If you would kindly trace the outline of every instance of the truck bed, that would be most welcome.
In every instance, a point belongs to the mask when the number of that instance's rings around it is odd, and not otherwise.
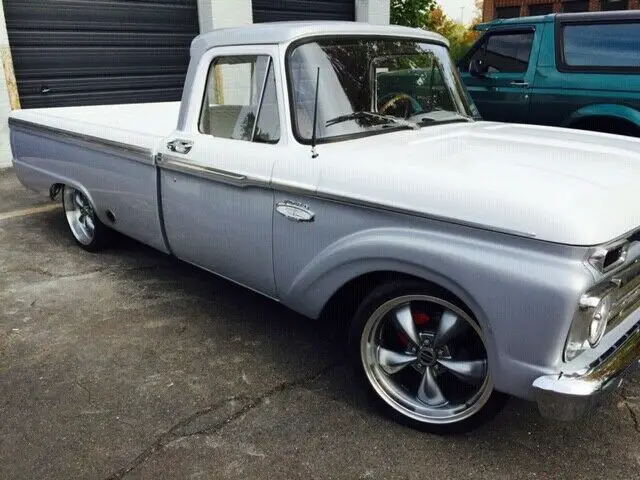
[[[86,137],[95,138],[107,141],[153,151],[157,148],[159,140],[168,136],[176,127],[181,102],[130,104],[32,109],[12,112],[11,119],[28,122],[40,126]]]
[[[68,185],[82,191],[91,202],[99,219],[110,227],[165,252],[167,248],[163,240],[160,222],[157,184],[158,180],[154,157],[160,145],[176,129],[179,107],[177,103],[157,103],[35,109],[12,112],[9,119],[14,166],[17,176],[26,187],[47,194],[53,185]]]

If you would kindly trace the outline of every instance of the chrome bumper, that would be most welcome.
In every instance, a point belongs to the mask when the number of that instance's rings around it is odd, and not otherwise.
[[[606,395],[614,390],[620,385],[624,371],[629,367],[640,360],[640,324],[636,324],[616,345],[615,351],[603,359],[596,365],[582,372],[569,374],[548,375],[537,378],[533,383],[535,398],[542,416],[558,420],[571,421],[584,415],[599,404]]]

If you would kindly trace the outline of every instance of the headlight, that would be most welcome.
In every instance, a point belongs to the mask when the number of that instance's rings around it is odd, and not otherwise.
[[[571,361],[589,347],[594,348],[598,345],[604,336],[614,300],[617,287],[615,284],[609,284],[604,287],[598,287],[592,291],[585,294],[580,299],[578,311],[573,321],[565,349],[565,361]]]

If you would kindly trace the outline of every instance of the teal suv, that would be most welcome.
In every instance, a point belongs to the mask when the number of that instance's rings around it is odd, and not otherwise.
[[[458,64],[463,80],[484,120],[526,123],[586,129],[640,137],[640,10],[631,11],[558,14],[493,21],[475,27],[485,33]]]

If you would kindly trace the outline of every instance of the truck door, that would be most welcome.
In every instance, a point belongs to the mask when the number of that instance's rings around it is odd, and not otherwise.
[[[529,121],[530,91],[534,79],[537,51],[535,39],[536,31],[532,26],[491,30],[478,42],[460,64],[464,81],[483,119],[493,121],[525,123]],[[474,60],[481,61],[486,71],[483,76],[472,76],[469,72],[469,64]]]
[[[243,46],[212,49],[203,57],[192,84],[192,94],[186,117],[188,128],[176,132],[165,142],[159,162],[162,211],[167,240],[171,250],[177,257],[268,295],[274,296],[272,249],[273,190],[270,185],[272,169],[282,147],[279,143],[282,110],[279,106],[276,79],[278,75],[277,46]]]

